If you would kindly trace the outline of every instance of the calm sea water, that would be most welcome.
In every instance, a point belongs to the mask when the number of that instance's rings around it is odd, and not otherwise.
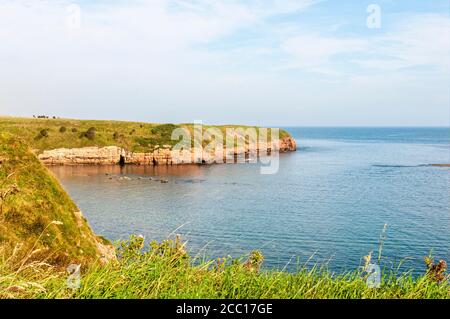
[[[388,224],[383,249],[383,265],[389,267],[403,261],[405,267],[423,271],[423,257],[432,251],[436,258],[450,259],[449,169],[425,165],[450,162],[450,130],[446,128],[286,128],[298,140],[298,152],[281,155],[279,172],[275,175],[259,175],[259,166],[249,164],[233,165],[155,167],[57,167],[51,168],[81,209],[96,232],[112,240],[125,239],[131,234],[141,234],[150,239],[161,240],[173,233],[181,234],[187,241],[193,255],[210,257],[229,256],[238,257],[258,248],[265,254],[265,267],[292,269],[307,262],[325,264],[333,271],[352,270],[360,265],[362,257],[370,251],[377,251],[379,238],[384,225]],[[112,179],[105,173],[129,176],[131,180]],[[148,176],[170,180],[167,184],[149,180]]]

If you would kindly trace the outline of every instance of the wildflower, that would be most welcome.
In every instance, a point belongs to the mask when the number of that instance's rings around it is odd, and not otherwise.
[[[259,272],[259,271],[264,260],[264,257],[261,251],[255,250],[257,251],[252,251],[247,261],[244,265],[244,267],[245,267],[251,271]]]
[[[218,258],[217,261],[217,271],[219,271],[219,272],[223,270],[225,266],[225,258]]]
[[[446,280],[447,278],[445,273],[447,269],[447,265],[446,261],[442,260],[441,260],[436,264],[435,264],[433,259],[429,257],[425,257],[424,260],[426,264],[428,269],[427,272],[428,277],[433,281],[440,283]]]

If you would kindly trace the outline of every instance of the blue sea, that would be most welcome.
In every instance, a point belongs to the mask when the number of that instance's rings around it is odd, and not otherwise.
[[[265,256],[264,267],[292,271],[301,266],[323,265],[336,272],[355,269],[361,265],[363,256],[372,251],[377,256],[382,241],[381,267],[411,269],[417,274],[424,271],[423,257],[431,254],[437,258],[450,260],[449,167],[433,167],[428,164],[450,163],[450,128],[317,128],[295,127],[286,129],[297,139],[298,151],[281,155],[279,172],[274,175],[260,175],[260,166],[251,164],[156,167],[129,166],[75,167],[53,167],[52,171],[56,174],[89,221],[95,232],[112,240],[125,239],[132,234],[142,234],[149,240],[162,240],[174,234],[181,234],[193,256],[200,258],[241,257],[256,249],[261,250]],[[148,178],[169,180],[165,185]],[[131,179],[121,179],[117,176],[126,176]]]

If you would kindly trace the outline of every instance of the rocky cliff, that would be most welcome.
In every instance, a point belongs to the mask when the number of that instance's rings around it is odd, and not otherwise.
[[[131,152],[116,146],[108,146],[106,147],[94,147],[74,148],[70,149],[64,148],[44,151],[37,156],[44,164],[51,165],[107,165],[124,164],[147,165],[173,165],[193,163],[197,163],[212,164],[216,162],[214,155],[209,153],[203,152],[192,149],[189,151],[184,151],[174,156],[169,146],[158,148],[152,152],[143,153],[135,152]],[[257,148],[257,152],[262,149],[272,151],[287,152],[296,151],[296,141],[291,137],[284,137],[279,140],[278,150],[275,150],[271,145],[265,144],[266,145],[259,144]],[[247,147],[235,148],[228,154],[224,154],[224,158],[227,156],[249,155],[250,151],[247,145]],[[200,158],[196,158],[197,154],[202,154]]]

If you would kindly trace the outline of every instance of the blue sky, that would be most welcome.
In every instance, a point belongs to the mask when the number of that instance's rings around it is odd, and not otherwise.
[[[353,126],[448,126],[450,119],[450,35],[449,4],[448,0],[422,1],[417,0],[353,1],[278,0],[220,1],[205,0],[73,1],[22,1],[0,0],[0,114],[27,116],[44,113],[63,117],[138,120],[156,122],[191,122],[195,120],[220,124],[228,123],[282,126],[296,125]],[[380,28],[369,28],[367,7],[373,3],[380,9]]]

